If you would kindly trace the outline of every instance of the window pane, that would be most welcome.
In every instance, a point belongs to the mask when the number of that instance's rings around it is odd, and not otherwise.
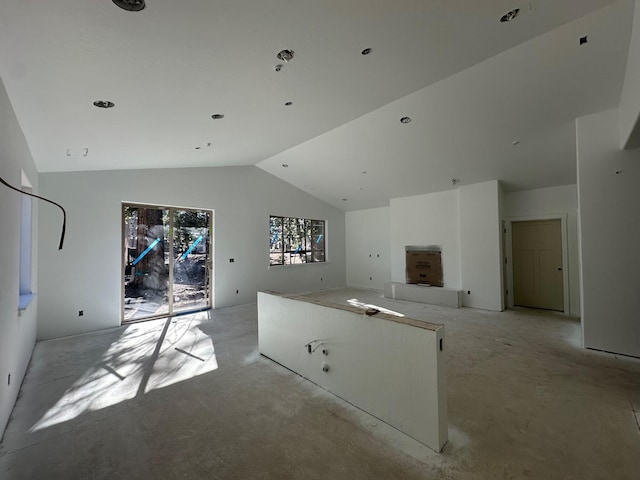
[[[172,210],[174,219],[173,244],[172,250],[174,259],[173,292],[173,304],[174,312],[204,308],[210,305],[209,293],[211,280],[208,266],[210,255],[210,240],[209,242],[211,220],[209,212],[203,211],[179,210]]]
[[[284,245],[283,236],[283,218],[271,216],[270,219],[270,265],[282,265],[284,261],[283,249]]]
[[[315,262],[325,262],[325,252],[323,251],[314,251],[312,257],[313,258],[312,261]]]

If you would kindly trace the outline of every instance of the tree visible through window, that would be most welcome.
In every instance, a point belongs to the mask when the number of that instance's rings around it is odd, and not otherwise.
[[[281,265],[326,262],[325,246],[325,221],[290,217],[270,216],[270,265]]]

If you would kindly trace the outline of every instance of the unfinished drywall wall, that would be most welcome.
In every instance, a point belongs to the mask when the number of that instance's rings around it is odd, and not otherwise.
[[[390,204],[390,221],[391,233],[390,238],[391,280],[395,282],[406,282],[405,269],[406,260],[405,245],[437,245],[442,247],[442,258],[444,287],[455,289],[460,289],[460,246],[458,216],[458,192],[455,190],[391,199]]]
[[[569,299],[569,314],[580,316],[579,258],[577,216],[577,185],[566,185],[554,187],[508,193],[504,194],[504,208],[503,219],[532,220],[546,218],[553,216],[566,216],[567,222],[567,232],[568,262],[569,273],[568,277]]]
[[[390,207],[347,212],[345,217],[346,227],[346,259],[347,285],[352,286],[382,290],[385,283],[390,281]]]
[[[616,109],[580,118],[576,121],[577,135],[577,144],[579,231],[581,254],[581,307],[584,347],[640,357],[640,275],[640,257],[638,253],[640,234],[640,149],[624,151],[620,149],[618,120],[620,112]]]
[[[471,307],[489,310],[500,311],[504,309],[502,290],[502,272],[500,198],[500,186],[497,180],[461,186],[458,190],[459,196],[460,258],[461,272],[461,287],[463,291],[463,305]]]
[[[448,439],[448,423],[444,344],[444,326],[381,313],[371,316],[365,315],[363,308],[331,304],[299,297],[288,297],[261,291],[258,295],[258,333],[260,353],[272,359],[439,452]]]
[[[391,199],[390,212],[391,240],[391,276],[393,282],[405,282],[405,245],[442,245],[442,255],[444,287],[463,291],[463,306],[499,311],[503,309],[502,286],[500,203],[500,186],[497,180],[462,186],[455,190],[415,196]]]
[[[633,148],[640,147],[640,0],[635,0],[634,14],[632,32],[626,68],[624,84],[621,95],[619,112],[620,130],[620,141],[623,148]]]
[[[122,243],[121,232],[121,202],[127,202],[201,208],[215,210],[214,235],[215,239],[214,298],[216,307],[255,302],[257,290],[264,289],[295,293],[344,286],[346,282],[345,265],[345,224],[343,212],[255,167],[222,167],[216,168],[170,169],[41,174],[41,192],[56,198],[68,206],[69,219],[66,245],[62,255],[50,255],[55,247],[52,242],[40,242],[40,284],[39,308],[47,314],[39,320],[38,338],[49,338],[112,327],[120,324]],[[327,220],[327,263],[296,266],[269,267],[269,214]],[[41,219],[41,235],[50,235],[59,227],[50,217]],[[84,316],[78,317],[78,310],[84,310]]]
[[[36,325],[37,305],[33,301],[27,309],[18,314],[19,284],[20,233],[22,196],[0,184],[0,390],[0,438],[1,438],[18,394],[20,386],[28,365],[36,338]],[[23,170],[32,184],[34,191],[38,192],[38,175],[26,141],[5,90],[4,85],[0,79],[0,176],[9,183],[19,188],[22,183],[21,179]],[[37,290],[37,258],[35,244],[37,240],[37,218],[39,207],[34,199],[33,209],[32,290]],[[50,243],[57,247],[58,229]],[[43,209],[45,215],[56,213]]]

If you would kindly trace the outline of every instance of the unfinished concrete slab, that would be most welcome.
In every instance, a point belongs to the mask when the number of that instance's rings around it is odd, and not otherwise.
[[[0,448],[0,478],[4,479],[303,479],[479,479],[496,478],[587,479],[595,478],[636,479],[640,466],[640,430],[635,417],[640,405],[640,361],[580,349],[580,324],[576,319],[540,311],[519,310],[500,313],[440,307],[383,298],[382,292],[350,289],[314,293],[310,297],[349,304],[373,305],[446,326],[449,441],[440,455],[258,354],[256,304],[213,311],[209,320],[204,314],[169,320],[158,320],[90,334],[37,343],[29,371]]]

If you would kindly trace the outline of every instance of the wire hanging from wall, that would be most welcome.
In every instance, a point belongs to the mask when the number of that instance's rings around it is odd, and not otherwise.
[[[66,229],[66,212],[64,208],[59,204],[53,201],[35,194],[30,193],[19,189],[11,185],[7,182],[0,176],[0,183],[13,190],[19,193],[39,199],[52,204],[56,206],[62,210],[63,216],[63,221],[62,228],[59,245],[59,250],[62,250],[63,246]]]

